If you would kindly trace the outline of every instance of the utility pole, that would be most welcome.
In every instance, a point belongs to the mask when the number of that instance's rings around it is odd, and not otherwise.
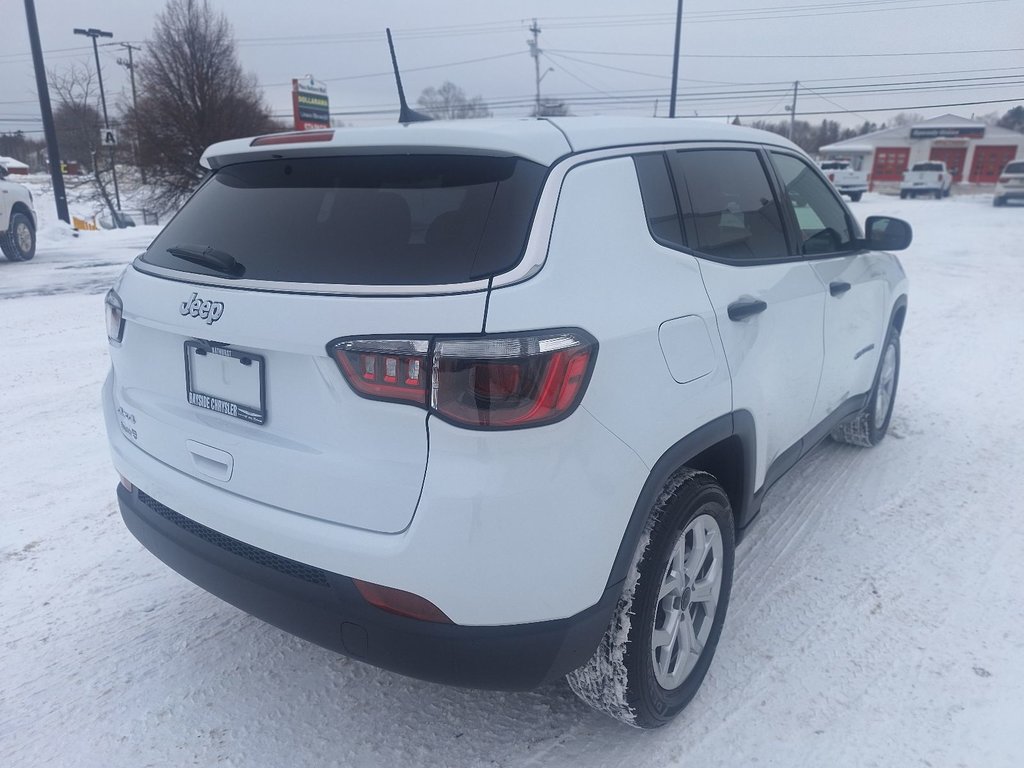
[[[796,107],[799,81],[794,81],[792,103],[787,110],[790,111],[790,122],[789,137],[790,141],[794,141]]]
[[[134,46],[129,43],[119,43],[120,47],[126,49],[128,53],[128,57],[127,61],[119,57],[117,61],[118,64],[127,68],[130,74],[130,78],[133,102],[133,113],[136,129],[134,132],[137,138],[137,123],[138,119],[137,106],[137,96],[134,72],[133,51],[138,50],[142,51],[140,47]],[[135,156],[136,165],[140,173],[141,182],[145,185],[146,181],[145,172],[139,163],[138,150],[137,139],[132,148]]]
[[[86,36],[92,38],[97,74],[100,88],[105,130],[110,128],[101,69],[98,54],[97,37],[112,38],[114,33],[93,28],[86,29],[74,28],[74,34]],[[121,209],[114,153],[116,148],[110,146],[110,160],[117,210]],[[116,226],[120,227],[120,217],[114,217],[118,219]]]
[[[529,30],[533,35],[532,40],[527,41],[530,51],[530,55],[533,57],[535,65],[535,111],[534,116],[539,117],[541,113],[540,84],[541,76],[539,66],[539,60],[540,50],[538,44],[538,37],[541,31],[535,17]]]
[[[49,95],[35,9],[33,0],[24,0],[25,9],[37,85],[37,89],[47,148],[47,152],[58,218],[66,223],[70,222],[63,176],[61,170],[61,161]]]
[[[675,31],[673,63],[671,89],[671,95],[669,117],[673,119],[676,115],[677,85],[678,81],[678,70],[680,51],[681,27],[681,22],[683,10],[683,0],[678,0]]]

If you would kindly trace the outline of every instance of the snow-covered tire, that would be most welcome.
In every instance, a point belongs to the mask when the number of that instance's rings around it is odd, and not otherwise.
[[[863,447],[874,447],[884,438],[890,423],[899,379],[900,357],[900,345],[898,331],[893,327],[887,337],[867,406],[849,420],[839,425],[832,431],[831,436],[835,441]]]
[[[36,239],[35,230],[30,217],[20,212],[16,212],[11,215],[8,231],[0,234],[0,249],[8,260],[13,262],[30,260],[34,257],[36,248]]]
[[[910,197],[910,192],[905,190],[901,190],[900,193],[900,200],[904,200]]]
[[[996,207],[1001,207],[1005,205],[1006,199],[1002,197],[993,197],[993,205]]]
[[[685,468],[675,475],[654,505],[636,551],[612,620],[592,659],[566,677],[575,694],[592,707],[632,726],[648,729],[659,727],[671,721],[696,694],[712,661],[727,610],[732,581],[735,547],[732,510],[726,493],[710,474]],[[680,645],[685,642],[689,648],[696,644],[696,653],[682,655]],[[691,599],[696,595],[706,596],[707,600]],[[655,639],[666,644],[655,647]],[[700,555],[693,554],[700,544]]]

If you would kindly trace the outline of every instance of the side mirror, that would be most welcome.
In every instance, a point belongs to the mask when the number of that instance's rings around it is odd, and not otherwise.
[[[871,250],[898,251],[906,249],[912,243],[913,233],[910,224],[898,218],[882,216],[870,216],[866,221],[865,229],[866,233],[864,243],[865,247]]]

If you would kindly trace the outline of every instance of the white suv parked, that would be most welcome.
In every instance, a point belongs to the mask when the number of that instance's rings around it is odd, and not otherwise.
[[[0,249],[9,261],[28,261],[34,257],[36,245],[36,221],[31,192],[27,187],[7,180],[8,173],[5,167],[0,166]]]
[[[629,723],[651,728],[671,720],[695,694],[712,660],[729,602],[736,535],[754,518],[770,485],[825,436],[873,446],[886,434],[897,382],[908,283],[893,251],[909,245],[910,229],[898,219],[869,217],[866,236],[823,174],[793,144],[768,132],[690,121],[573,118],[442,123],[276,135],[216,144],[203,155],[212,175],[107,295],[111,369],[102,393],[123,518],[143,545],[195,583],[258,617],[341,653],[407,675],[464,686],[524,690],[565,675],[583,700]]]

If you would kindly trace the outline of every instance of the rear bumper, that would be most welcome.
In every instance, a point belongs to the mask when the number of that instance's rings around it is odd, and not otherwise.
[[[994,197],[1003,199],[1004,200],[1020,200],[1024,199],[1024,187],[1006,188],[1001,189],[997,187]]]
[[[307,640],[350,657],[405,675],[444,684],[499,690],[526,690],[557,678],[586,662],[599,642],[618,597],[620,583],[606,589],[598,604],[566,619],[506,626],[466,626],[432,623],[391,615],[366,603],[348,577],[294,561],[224,535],[179,514],[139,491],[129,492],[119,484],[117,491],[122,516],[132,534],[159,559],[200,587],[256,617]],[[474,589],[467,578],[464,589]]]

